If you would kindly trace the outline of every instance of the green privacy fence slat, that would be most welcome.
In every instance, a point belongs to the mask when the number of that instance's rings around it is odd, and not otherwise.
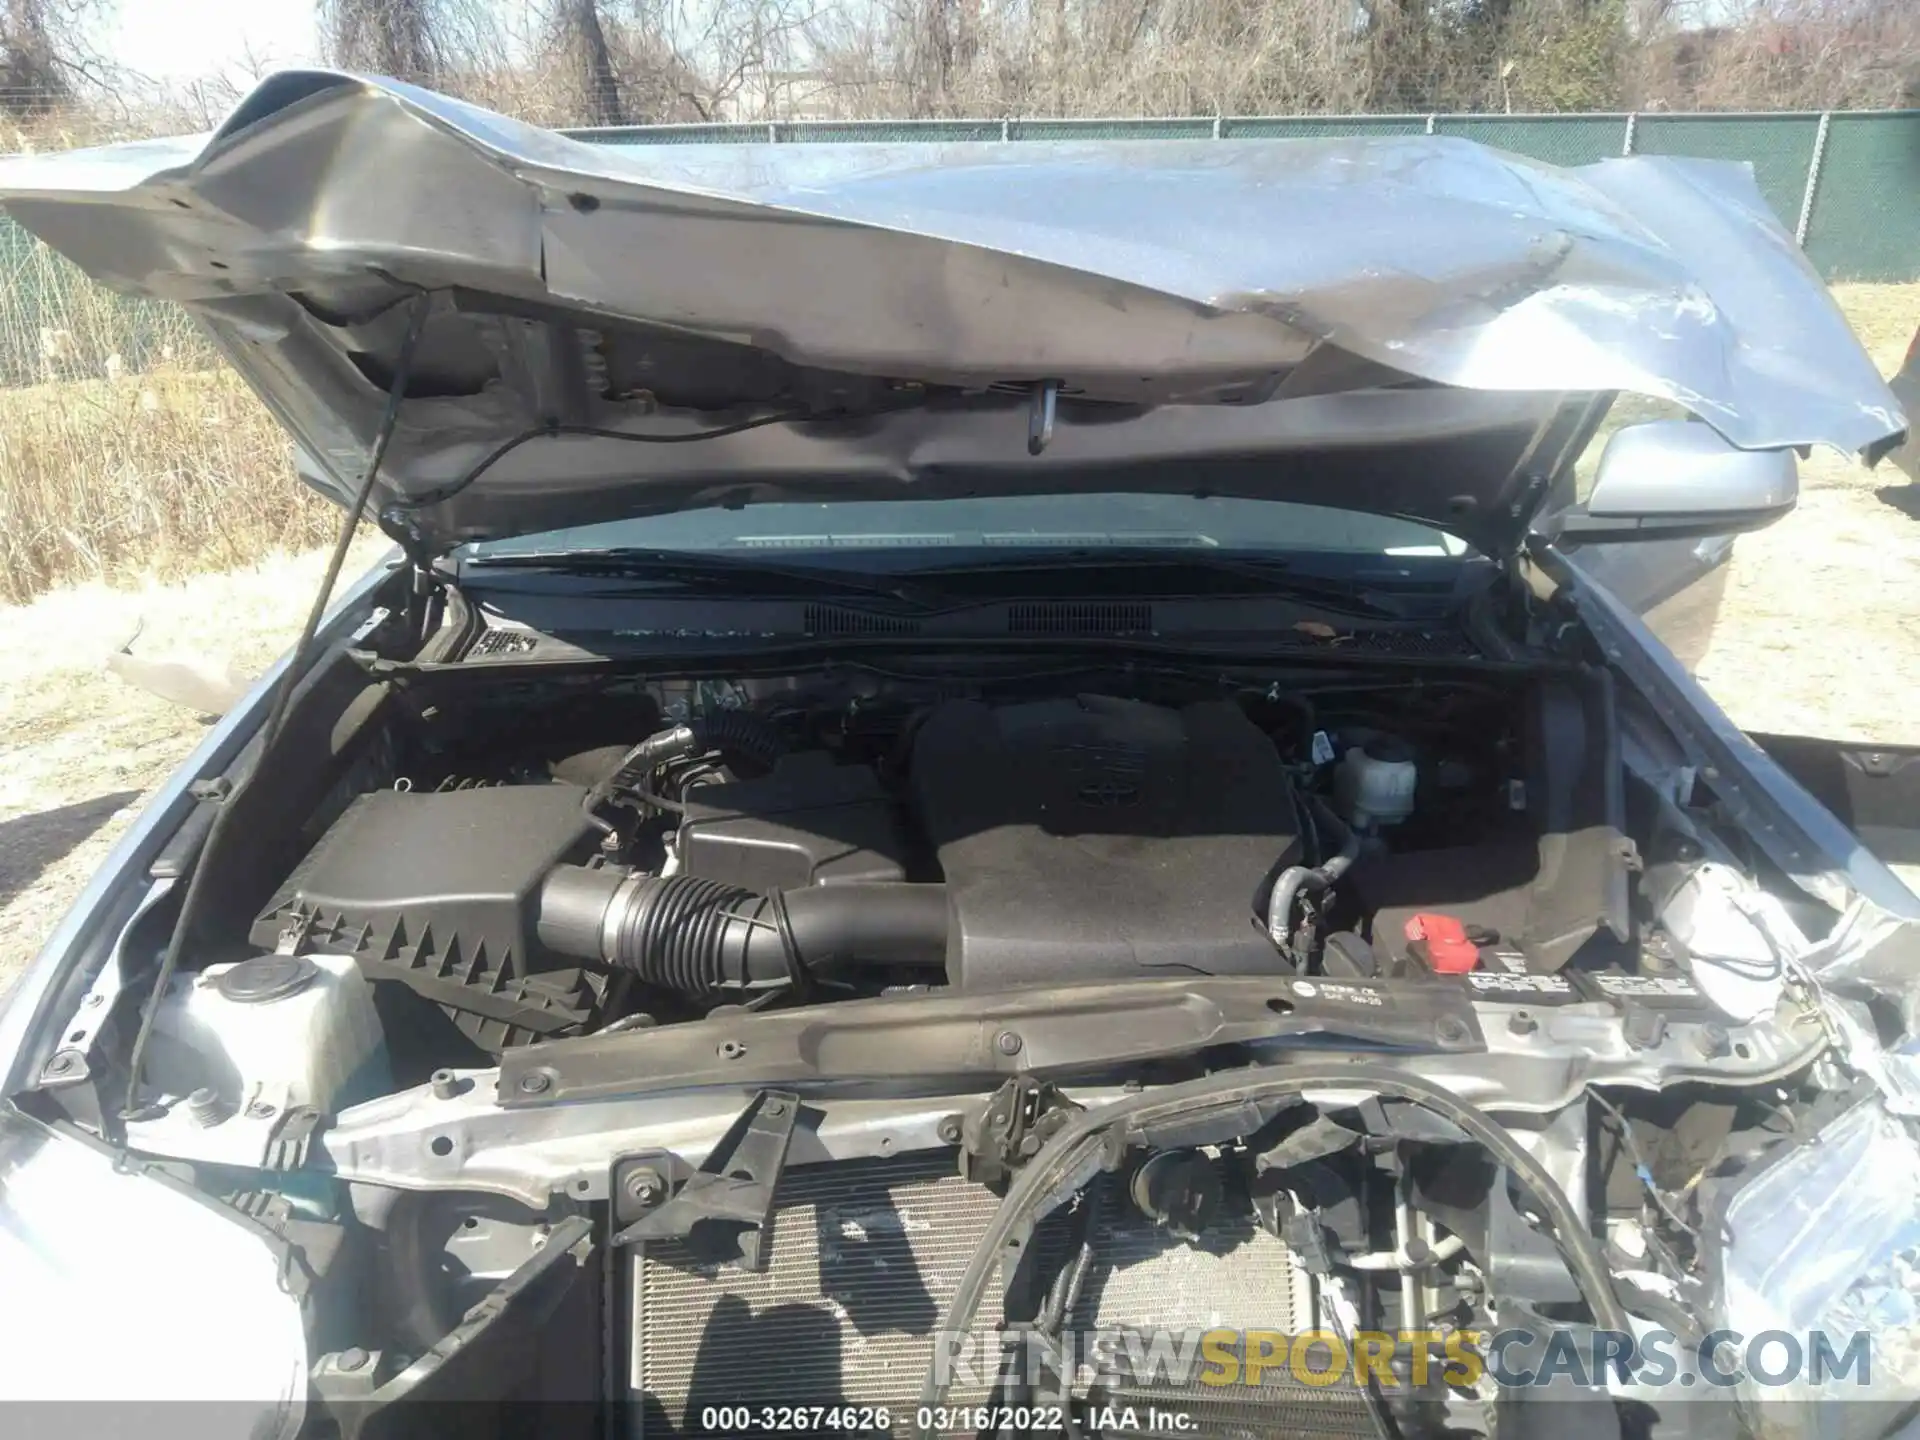
[[[707,124],[568,131],[576,139],[612,146],[736,143],[878,143],[1168,139],[1240,141],[1435,134],[1460,137],[1561,166],[1586,164],[1622,154],[1631,128],[1633,153],[1685,155],[1750,163],[1765,196],[1788,231],[1796,230],[1814,176],[1804,244],[1811,261],[1829,279],[1920,281],[1920,111],[1839,113],[1829,116],[1824,146],[1819,114],[1656,114],[1260,116],[1170,119],[1001,119]],[[17,386],[142,369],[157,363],[208,361],[211,354],[184,313],[167,304],[137,301],[105,291],[5,219],[0,221],[0,385]]]
[[[1234,117],[1222,119],[1222,138],[1257,139],[1346,138],[1380,135],[1420,134],[1427,130],[1427,119],[1422,116],[1366,116],[1332,117],[1305,116],[1301,117]]]
[[[1172,139],[1210,139],[1214,132],[1214,122],[1209,118],[1159,120],[1065,119],[1013,120],[1009,124],[1010,139],[1036,141]]]
[[[1681,116],[1641,116],[1636,129],[1635,152],[1751,162],[1757,183],[1782,223],[1791,232],[1796,225],[1818,130],[1818,117],[1779,115],[1729,116],[1689,115]]]
[[[1836,114],[1832,117],[1814,196],[1806,242],[1807,254],[1827,276],[1862,280],[1903,281],[1920,278],[1915,251],[1920,245],[1920,125],[1903,116],[1872,114]]]
[[[1498,116],[1436,116],[1436,133],[1452,135],[1556,165],[1572,166],[1592,163],[1622,154],[1629,117],[1623,115],[1573,115],[1522,117]]]
[[[776,128],[779,141],[787,143],[976,143],[1001,141],[1005,127],[1001,121],[909,121],[883,122],[802,122],[782,124]]]

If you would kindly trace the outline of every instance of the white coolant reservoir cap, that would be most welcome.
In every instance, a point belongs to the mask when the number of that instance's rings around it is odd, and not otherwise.
[[[1336,808],[1347,823],[1361,829],[1399,823],[1413,814],[1416,784],[1416,767],[1407,749],[1388,737],[1377,737],[1348,747],[1336,768],[1334,782]]]
[[[1710,862],[1698,865],[1668,900],[1658,916],[1662,926],[1683,948],[1692,980],[1710,1003],[1729,1019],[1748,1024],[1774,1012],[1788,976],[1783,951],[1792,947],[1798,929],[1777,901],[1732,867]]]

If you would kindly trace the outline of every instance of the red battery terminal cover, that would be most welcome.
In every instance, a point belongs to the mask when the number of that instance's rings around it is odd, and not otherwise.
[[[1480,948],[1468,937],[1461,921],[1453,916],[1434,913],[1421,913],[1408,918],[1404,927],[1406,938],[1415,949],[1416,956],[1424,961],[1433,972],[1443,974],[1465,974],[1473,971],[1478,965]]]

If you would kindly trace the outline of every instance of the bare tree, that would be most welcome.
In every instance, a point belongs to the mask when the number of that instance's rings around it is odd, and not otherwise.
[[[91,25],[110,5],[110,0],[0,0],[0,110],[17,119],[34,118],[75,100],[82,90],[97,101],[106,90],[111,72],[89,41]]]
[[[432,81],[440,67],[441,55],[436,33],[439,18],[434,0],[320,0],[319,15],[323,37],[332,62],[344,68],[415,81]]]
[[[581,92],[585,101],[585,123],[598,126],[610,126],[628,123],[621,96],[621,89],[606,29],[601,20],[599,0],[564,0],[557,27],[561,46],[579,72]]]
[[[1692,16],[1636,38],[1627,100],[1638,107],[1674,109],[1826,109],[1899,107],[1920,99],[1920,7],[1907,0],[1741,0],[1716,5],[1709,25]]]
[[[331,58],[349,68],[402,76],[545,125],[902,117],[1162,116],[1477,111],[1878,107],[1920,103],[1920,0],[851,0],[315,0]],[[234,99],[231,85],[211,82],[169,95],[135,77],[112,76],[83,43],[94,19],[115,0],[0,0],[0,111],[31,117],[50,109],[125,133],[169,115],[208,124]]]
[[[810,92],[813,84],[809,29],[820,17],[815,0],[631,0],[631,29],[658,49],[659,57],[681,81],[680,99],[703,120],[777,118],[795,105],[795,91]]]

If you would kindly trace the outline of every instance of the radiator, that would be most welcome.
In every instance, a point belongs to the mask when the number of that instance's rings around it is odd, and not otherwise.
[[[957,1176],[952,1152],[923,1152],[900,1158],[808,1166],[787,1171],[780,1184],[766,1272],[707,1265],[673,1242],[638,1246],[630,1268],[631,1383],[640,1431],[647,1436],[703,1434],[702,1414],[709,1406],[886,1406],[896,1435],[912,1434],[918,1389],[932,1358],[934,1332],[999,1201],[992,1193]],[[1311,1327],[1310,1292],[1284,1245],[1243,1216],[1227,1216],[1193,1245],[1173,1238],[1109,1199],[1093,1228],[1098,1249],[1070,1323],[1073,1329],[1152,1326],[1187,1331],[1220,1326],[1293,1332]],[[1306,1391],[1284,1383],[1258,1393],[1129,1386],[1114,1402],[1185,1409],[1214,1434],[1284,1434],[1371,1435],[1366,1410],[1353,1391]],[[1043,1274],[1065,1255],[1061,1228],[1052,1225],[1038,1236]],[[977,1340],[1000,1325],[999,1285],[994,1284],[973,1329]],[[985,1385],[955,1387],[950,1404],[984,1403],[990,1395]]]

